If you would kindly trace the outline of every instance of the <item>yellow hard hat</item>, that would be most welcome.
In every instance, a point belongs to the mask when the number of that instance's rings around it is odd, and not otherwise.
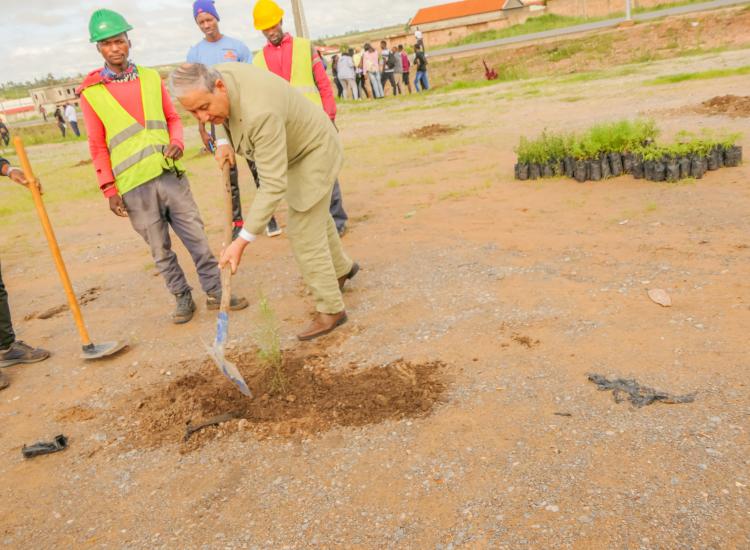
[[[257,30],[263,31],[271,28],[280,23],[284,15],[284,11],[272,0],[258,0],[253,9],[254,25]]]

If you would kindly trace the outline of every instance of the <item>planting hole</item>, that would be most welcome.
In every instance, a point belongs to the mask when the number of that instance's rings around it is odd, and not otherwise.
[[[337,426],[363,426],[388,420],[426,416],[440,400],[446,388],[443,373],[444,364],[439,361],[417,364],[399,360],[385,366],[362,369],[355,366],[339,371],[332,371],[325,356],[297,356],[289,352],[284,353],[282,366],[285,383],[283,392],[274,391],[273,373],[260,367],[256,352],[244,352],[232,358],[254,394],[254,399],[245,398],[219,372],[211,360],[205,360],[195,370],[194,363],[184,362],[171,367],[172,372],[189,372],[164,385],[147,388],[143,394],[122,404],[133,421],[128,438],[133,445],[143,448],[182,442],[183,450],[195,449],[208,441],[236,431],[248,432],[261,439],[268,437],[288,438],[323,432]],[[184,443],[188,422],[192,428],[217,420],[221,423],[197,430]]]
[[[441,136],[453,134],[458,131],[461,127],[439,124],[432,124],[418,128],[406,133],[406,137],[417,139],[434,139]]]

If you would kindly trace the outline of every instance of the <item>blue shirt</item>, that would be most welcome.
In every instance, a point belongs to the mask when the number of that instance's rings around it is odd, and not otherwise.
[[[192,47],[188,52],[187,59],[187,63],[201,63],[208,66],[213,66],[221,63],[234,62],[252,63],[252,54],[247,46],[242,42],[227,36],[223,36],[218,42],[209,42],[204,39]]]

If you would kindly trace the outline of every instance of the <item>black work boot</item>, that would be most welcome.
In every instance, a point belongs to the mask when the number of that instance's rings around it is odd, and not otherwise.
[[[38,362],[47,359],[50,355],[49,351],[39,348],[34,348],[19,340],[11,344],[9,348],[0,352],[0,367],[7,367],[21,363],[25,364]]]
[[[282,234],[282,231],[277,222],[275,218],[276,217],[272,217],[268,223],[266,229],[266,236],[271,237],[277,236]]]
[[[193,313],[196,309],[196,305],[192,298],[191,291],[188,290],[180,294],[175,294],[176,302],[176,307],[172,315],[173,322],[176,324],[182,324],[186,323],[192,319]]]
[[[247,308],[249,304],[247,300],[243,297],[238,297],[234,295],[231,295],[229,309],[233,311],[240,310]],[[217,294],[208,294],[207,297],[206,307],[210,310],[217,310],[220,308],[221,300],[221,291]]]

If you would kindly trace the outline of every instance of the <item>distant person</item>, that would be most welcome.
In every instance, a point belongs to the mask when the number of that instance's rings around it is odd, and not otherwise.
[[[390,50],[395,60],[394,71],[394,76],[397,90],[399,94],[402,94],[403,92],[401,85],[403,78],[403,60],[397,48]]]
[[[40,113],[43,117],[44,122],[47,122],[47,114],[46,110],[43,105],[40,105],[39,107],[39,111]]]
[[[47,359],[50,355],[48,351],[38,348],[34,348],[16,339],[12,323],[8,300],[8,295],[2,279],[1,266],[0,269],[0,368],[9,367],[16,364],[25,364],[37,362]],[[6,159],[0,157],[0,174],[10,178],[13,182],[23,185],[27,185],[27,181],[23,173],[20,169],[12,167]],[[10,383],[8,377],[0,371],[0,390],[7,388]]]
[[[381,78],[381,83],[385,92],[385,83],[390,82],[393,95],[398,95],[394,73],[396,65],[396,56],[388,49],[386,41],[381,41],[380,44],[381,49],[380,54]]]
[[[423,34],[419,27],[416,27],[415,30],[414,35],[416,43],[416,45],[420,47],[422,49],[424,49],[423,38]]]
[[[337,89],[337,96],[340,100],[343,96],[343,87],[339,79],[338,74],[338,67],[339,55],[334,55],[332,59],[331,66],[333,81]]]
[[[347,91],[348,89],[351,99],[355,100],[359,99],[358,88],[356,84],[356,69],[353,62],[353,49],[350,49],[341,55],[338,65],[338,77],[344,89],[344,96],[346,99]]]
[[[402,44],[398,46],[398,51],[401,58],[403,72],[402,76],[403,84],[405,84],[408,89],[410,95],[412,92],[410,77],[410,72],[411,64],[407,54]]]
[[[78,126],[77,115],[75,107],[71,104],[66,104],[64,110],[64,114],[70,126],[76,137],[80,137],[80,132]]]
[[[384,94],[381,78],[378,53],[369,43],[364,44],[363,63],[363,71],[367,74],[372,90],[373,98],[382,98]]]
[[[215,7],[213,0],[196,0],[193,4],[193,18],[204,36],[202,40],[190,48],[187,55],[187,63],[200,63],[210,66],[229,62],[252,63],[253,57],[249,49],[242,41],[222,34],[219,28],[220,17]],[[237,166],[233,165],[230,170],[230,185],[232,197],[233,223],[233,239],[237,236],[244,225],[239,184],[239,176]],[[198,123],[198,130],[207,151],[213,151],[217,143],[228,143],[227,137],[222,128],[217,129],[215,125],[210,124],[210,133],[206,130],[205,125]],[[277,222],[273,216],[266,227],[266,235],[271,237],[282,234]],[[260,185],[257,169],[253,161],[247,160],[256,188]]]
[[[0,121],[0,138],[3,142],[5,147],[9,146],[10,137],[10,133],[8,128],[5,123],[1,120]]]
[[[429,83],[427,75],[427,65],[428,63],[425,54],[422,50],[421,46],[417,44],[415,48],[414,64],[416,69],[415,84],[415,88],[417,92],[420,92],[420,83],[424,91],[429,90]]]
[[[61,132],[63,138],[67,137],[66,136],[66,125],[62,110],[61,110],[60,106],[57,106],[54,112],[54,116],[56,120],[57,125]]]
[[[353,61],[355,66],[356,72],[356,82],[360,98],[364,96],[369,99],[370,95],[367,89],[366,84],[366,80],[364,75],[363,62],[363,50],[358,50],[353,56]]]

